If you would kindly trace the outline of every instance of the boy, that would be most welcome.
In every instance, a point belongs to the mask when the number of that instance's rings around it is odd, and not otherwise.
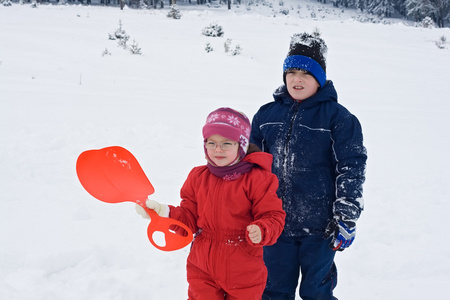
[[[366,150],[363,144],[362,130],[358,119],[337,102],[337,94],[332,82],[326,79],[326,43],[316,34],[303,33],[292,36],[289,51],[283,66],[283,85],[274,92],[275,101],[262,106],[253,118],[250,142],[254,143],[264,151],[272,154],[274,158],[272,170],[279,180],[278,196],[282,199],[286,217],[286,223],[282,234],[274,245],[264,247],[264,260],[268,270],[268,279],[262,299],[294,299],[301,270],[300,297],[304,299],[336,299],[332,294],[337,282],[337,273],[334,261],[335,251],[341,251],[350,246],[354,239],[356,222],[363,208],[362,185],[365,179]]]

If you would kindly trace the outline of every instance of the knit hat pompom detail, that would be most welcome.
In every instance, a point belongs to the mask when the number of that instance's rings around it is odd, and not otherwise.
[[[212,111],[208,116],[202,131],[204,140],[205,142],[211,135],[217,134],[231,140],[239,142],[239,160],[242,160],[245,156],[248,148],[251,129],[250,121],[244,113],[225,107]]]
[[[309,72],[317,80],[322,88],[326,82],[326,61],[327,47],[323,39],[318,36],[321,35],[317,33],[313,35],[306,33],[302,33],[300,34],[294,34],[291,38],[290,46],[288,54],[283,64],[283,81],[286,82],[285,80],[286,72],[291,69],[300,69]]]

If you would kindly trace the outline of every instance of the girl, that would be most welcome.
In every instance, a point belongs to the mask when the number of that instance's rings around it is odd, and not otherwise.
[[[181,190],[181,204],[176,207],[159,203],[153,200],[148,200],[146,206],[154,210],[161,216],[174,218],[186,224],[192,231],[197,233],[192,245],[187,261],[188,296],[190,300],[238,299],[253,300],[260,300],[266,284],[267,271],[263,261],[263,246],[274,244],[283,230],[285,215],[281,201],[276,194],[278,183],[276,176],[271,173],[272,155],[252,149],[248,151],[251,126],[249,120],[244,114],[229,108],[219,108],[208,115],[206,124],[203,128],[204,146],[207,164],[193,168]]]

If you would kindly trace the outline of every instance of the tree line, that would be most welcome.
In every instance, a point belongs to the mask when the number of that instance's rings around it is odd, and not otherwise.
[[[396,13],[402,17],[412,19],[415,21],[421,21],[427,17],[432,19],[438,27],[444,27],[444,23],[450,19],[450,0],[329,0],[336,7],[354,8],[366,12],[382,17],[393,17]],[[327,0],[319,0],[317,1],[325,3]]]
[[[417,22],[420,22],[425,19],[430,19],[439,27],[444,27],[446,22],[450,21],[450,0],[316,0],[322,3],[332,3],[335,8],[352,8],[381,17],[395,17],[411,19]],[[276,3],[283,5],[284,0],[191,0],[93,0],[93,4],[98,1],[102,4],[107,5],[116,3],[125,4],[140,7],[144,6],[156,8],[164,8],[164,2],[169,5],[177,4],[177,2],[181,2],[200,5],[216,3],[226,4],[230,10],[232,5],[250,5]],[[91,4],[91,0],[62,0],[68,2],[78,2]],[[39,2],[50,2],[51,0],[33,0]],[[299,5],[304,1],[298,0]],[[29,2],[32,0],[20,0]],[[59,2],[60,0],[52,0]]]

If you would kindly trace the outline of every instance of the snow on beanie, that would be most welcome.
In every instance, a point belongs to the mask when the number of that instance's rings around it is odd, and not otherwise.
[[[233,109],[225,107],[222,107],[210,113],[202,130],[205,142],[207,138],[215,134],[218,134],[228,139],[239,142],[239,156],[241,161],[245,157],[249,144],[249,140],[251,129],[250,122],[246,115]]]
[[[321,87],[325,86],[326,78],[326,60],[327,46],[322,38],[306,33],[302,33],[300,34],[294,34],[291,39],[289,51],[283,65],[283,80],[286,84],[286,72],[290,69],[301,69],[307,71],[317,80]]]

